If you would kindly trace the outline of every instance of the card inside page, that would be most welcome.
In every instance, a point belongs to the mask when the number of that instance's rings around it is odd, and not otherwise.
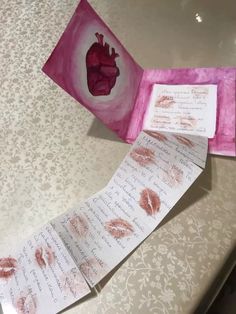
[[[153,87],[144,121],[144,129],[146,130],[181,133],[195,135],[204,136],[209,138],[213,138],[215,134],[216,124],[217,92],[217,85],[178,85],[154,84]]]

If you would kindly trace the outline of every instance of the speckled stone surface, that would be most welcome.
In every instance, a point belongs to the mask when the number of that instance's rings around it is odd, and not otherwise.
[[[41,68],[58,40],[78,3],[74,0],[60,1],[53,0],[13,1],[2,0],[0,6],[0,124],[1,128],[0,141],[0,251],[2,256],[43,224],[105,186],[129,149],[129,145],[123,143],[75,101],[41,72]],[[235,159],[216,157],[209,157],[205,171],[162,224],[115,272],[101,283],[98,294],[72,306],[66,313],[192,313],[223,269],[235,247],[236,239],[236,197],[235,192],[236,169]],[[91,4],[120,39],[141,66],[149,68],[162,67],[235,66],[236,41],[235,37],[236,13],[234,1],[206,1],[122,0],[92,0]],[[203,20],[200,24],[196,19],[196,14]]]

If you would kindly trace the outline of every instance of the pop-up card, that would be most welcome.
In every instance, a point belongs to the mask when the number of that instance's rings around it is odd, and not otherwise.
[[[209,140],[209,152],[222,155],[235,156],[235,86],[236,68],[201,68],[179,69],[143,69],[138,65],[111,31],[96,13],[86,0],[82,0],[76,10],[58,43],[43,68],[44,72],[67,92],[92,112],[107,126],[115,132],[121,138],[129,143],[133,143],[142,130],[154,131],[158,130],[207,136]]]

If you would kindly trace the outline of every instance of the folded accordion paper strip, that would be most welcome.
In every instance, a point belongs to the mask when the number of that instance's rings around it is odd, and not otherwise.
[[[0,300],[4,313],[13,313],[50,314],[57,313],[91,292],[89,286],[93,287],[115,267],[147,237],[149,236],[201,173],[206,161],[207,151],[207,138],[167,133],[161,133],[141,132],[131,149],[105,188],[77,206],[51,221],[46,225],[36,232],[7,257],[0,259]]]
[[[121,138],[129,143],[133,143],[143,128],[144,118],[152,89],[154,84],[187,85],[197,85],[212,84],[217,85],[217,105],[216,132],[214,138],[209,140],[209,153],[232,156],[236,156],[235,139],[235,115],[236,107],[235,102],[236,68],[206,68],[172,69],[143,69],[138,65],[111,31],[96,13],[86,0],[82,0],[76,10],[58,43],[43,68],[44,72],[61,87],[89,110]]]

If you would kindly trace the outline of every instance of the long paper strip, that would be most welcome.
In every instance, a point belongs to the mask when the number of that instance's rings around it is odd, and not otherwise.
[[[34,234],[6,258],[0,258],[0,302],[5,313],[9,313],[52,314],[56,313],[83,297],[90,291],[84,279],[93,287],[143,241],[153,231],[200,174],[205,163],[207,152],[207,138],[203,138],[165,133],[148,133],[142,132],[126,157],[106,187],[101,191],[69,211],[53,220],[39,231]]]

